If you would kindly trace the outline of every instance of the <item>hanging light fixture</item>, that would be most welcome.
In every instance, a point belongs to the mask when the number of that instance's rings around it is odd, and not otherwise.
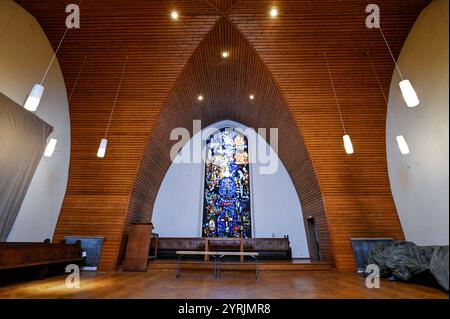
[[[69,29],[69,28],[66,27],[66,29],[61,39],[57,48],[54,53],[50,62],[39,84],[35,84],[32,89],[24,105],[24,108],[32,112],[36,111],[39,105],[45,89],[43,85],[43,84],[50,69],[54,61],[63,41]]]
[[[51,138],[47,144],[44,152],[44,156],[47,157],[52,157],[53,154],[55,150],[58,140],[55,138]],[[68,99],[69,103],[70,102],[78,82],[80,76],[84,67],[87,57],[85,57],[81,68],[78,74],[73,87],[71,91],[71,93]]]
[[[354,153],[354,150],[350,136],[347,134],[342,116],[342,115],[338,98],[336,92],[333,79],[331,73],[326,54],[324,51],[323,55],[324,54],[325,61],[330,79],[330,80],[332,87],[338,110],[344,134],[343,138],[344,148],[347,154],[350,155]]]
[[[396,138],[399,149],[402,155],[406,155],[410,153],[410,151],[407,143],[406,140],[402,134],[401,136],[398,126],[392,113],[388,105],[388,101],[383,89],[376,70],[369,52],[367,52],[367,55],[369,59],[372,69],[377,81],[379,87],[387,107],[389,116],[391,117],[397,135]]]
[[[105,156],[107,145],[108,144],[107,135],[108,134],[112,118],[114,112],[118,97],[122,84],[124,76],[128,61],[128,57],[127,55],[123,68],[118,88],[116,93],[115,98],[112,109],[107,127],[104,138],[102,138],[97,152],[97,157],[102,158]]]
[[[385,43],[387,47],[391,57],[395,65],[395,67],[401,79],[399,86],[404,100],[408,107],[414,107],[419,106],[420,102],[416,92],[414,88],[409,80],[404,78],[402,73],[396,61],[383,31],[380,23],[378,23],[380,32]],[[377,19],[376,15],[374,18]]]
[[[51,138],[47,144],[44,152],[44,156],[47,157],[51,157],[53,154],[54,153],[57,142],[57,139],[53,138]]]
[[[102,138],[98,149],[97,156],[97,157],[102,158],[105,156],[108,140],[106,138]]]
[[[410,151],[407,143],[403,135],[398,135],[396,138],[398,145],[399,148],[402,155],[406,155],[410,153]]]
[[[55,150],[57,143],[58,142],[56,138],[51,138],[47,144],[44,152],[44,156],[47,157],[51,157],[53,154]],[[76,87],[81,74],[84,68],[87,58],[87,56],[85,56],[82,66],[79,71],[73,87],[72,89],[69,97],[68,100],[70,102]]]
[[[404,100],[408,107],[413,107],[418,106],[420,102],[416,93],[410,81],[408,80],[402,80],[399,84],[402,94]]]
[[[24,105],[24,108],[29,111],[33,112],[37,110],[39,104],[44,92],[45,87],[41,84],[35,84],[32,89]]]
[[[350,136],[346,134],[343,137],[344,146],[346,153],[350,155],[354,153],[354,151],[352,143]]]

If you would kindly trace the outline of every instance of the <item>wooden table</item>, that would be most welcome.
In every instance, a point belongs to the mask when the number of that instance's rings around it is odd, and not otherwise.
[[[255,275],[256,281],[258,278],[258,262],[257,258],[260,254],[257,252],[230,252],[200,251],[177,251],[176,254],[178,255],[176,275],[177,278],[180,277],[180,265],[182,257],[186,255],[198,255],[207,257],[212,256],[214,257],[214,279],[219,281],[220,277],[221,263],[221,259],[225,256],[239,256],[242,260],[246,256],[252,257],[255,261]]]

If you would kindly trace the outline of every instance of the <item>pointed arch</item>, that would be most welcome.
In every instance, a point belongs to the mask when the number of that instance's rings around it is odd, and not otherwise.
[[[193,136],[192,120],[201,120],[202,128],[225,119],[232,120],[253,128],[278,129],[279,158],[283,163],[292,179],[301,202],[304,216],[314,217],[318,225],[319,239],[323,260],[334,261],[324,206],[321,193],[313,166],[304,143],[293,116],[270,72],[243,36],[226,18],[222,18],[205,38],[192,56],[175,84],[146,147],[131,192],[123,241],[126,241],[127,226],[132,222],[142,222],[151,220],[154,204],[158,191],[166,172],[170,166],[170,150],[175,141],[169,141],[170,132],[175,128],[182,127],[190,130]],[[220,55],[225,49],[230,54],[226,60]],[[204,96],[202,102],[197,99],[198,95]],[[255,96],[253,100],[249,98],[250,93]]]

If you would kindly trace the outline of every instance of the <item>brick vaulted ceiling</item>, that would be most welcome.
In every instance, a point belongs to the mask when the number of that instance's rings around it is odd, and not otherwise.
[[[204,126],[226,118],[254,127],[277,127],[280,131],[280,157],[287,168],[301,199],[304,216],[316,216],[324,258],[331,261],[342,271],[355,269],[349,237],[392,237],[402,239],[403,235],[390,190],[387,169],[385,143],[385,125],[386,107],[365,54],[370,51],[385,91],[388,91],[394,66],[379,32],[365,27],[367,1],[293,0],[268,1],[260,0],[129,0],[125,1],[83,0],[81,4],[81,28],[70,30],[58,55],[68,92],[72,89],[85,56],[87,61],[70,102],[72,142],[69,182],[54,239],[58,240],[67,235],[93,236],[98,235],[106,237],[101,259],[101,269],[114,269],[120,261],[130,221],[148,221],[158,189],[170,164],[168,157],[171,144],[168,133],[173,127],[182,126],[191,129],[192,119],[201,119]],[[428,4],[429,0],[380,0],[382,27],[396,56],[418,14]],[[65,8],[72,0],[25,0],[24,7],[37,18],[55,49],[65,29]],[[341,141],[343,133],[322,53],[327,52],[347,131],[351,135],[355,149],[355,155],[346,156]],[[97,145],[105,132],[126,55],[129,61],[108,137],[109,143],[106,158],[96,158]],[[267,13],[272,5],[280,11],[279,18],[271,19]],[[178,21],[171,20],[169,14],[174,8],[181,14]],[[223,49],[230,50],[230,57],[226,62],[219,57]],[[197,94],[206,96],[202,104],[196,100]],[[247,100],[250,93],[255,95],[255,101]]]

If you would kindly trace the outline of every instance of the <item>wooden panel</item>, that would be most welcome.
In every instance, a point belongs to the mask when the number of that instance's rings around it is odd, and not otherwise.
[[[123,213],[127,206],[128,200],[128,195],[66,195],[58,222],[53,241],[61,241],[66,236],[103,236],[105,239],[100,259],[99,269],[115,269],[115,266],[110,265],[117,260],[118,250],[121,239],[123,223]]]
[[[149,221],[156,192],[169,164],[167,151],[168,133],[174,125],[190,127],[191,118],[202,118],[205,125],[227,118],[255,127],[280,127],[280,157],[287,168],[299,194],[305,214],[315,216],[322,248],[330,259],[334,257],[339,270],[354,270],[349,238],[355,234],[363,236],[378,235],[402,239],[403,235],[390,192],[385,153],[385,123],[386,107],[365,55],[370,51],[386,93],[393,73],[393,64],[378,31],[365,28],[365,1],[354,0],[342,1],[320,0],[308,1],[288,0],[276,1],[281,16],[276,19],[268,18],[268,10],[274,3],[268,0],[208,1],[186,1],[143,0],[115,1],[83,1],[81,29],[70,31],[58,56],[68,89],[72,88],[85,54],[89,58],[70,104],[72,132],[72,150],[69,183],[55,238],[59,239],[66,235],[106,235],[101,267],[114,270],[131,221]],[[415,19],[428,0],[414,0],[408,1],[384,0],[376,2],[381,6],[381,21],[388,40],[397,55]],[[25,7],[37,18],[55,48],[64,31],[65,7],[70,1],[25,1]],[[102,161],[95,157],[99,141],[104,133],[126,54],[131,58],[112,123],[107,154]],[[342,145],[342,131],[323,57],[324,50],[328,54],[347,130],[353,141],[356,153],[346,157]],[[217,46],[231,46],[231,57],[227,64],[221,61]],[[175,7],[181,13],[178,21],[169,20],[169,12]],[[197,106],[195,98],[200,89],[205,96],[205,104]],[[251,89],[257,97],[254,104],[249,102],[247,96]]]
[[[147,267],[152,235],[152,231],[153,227],[151,223],[144,223],[142,224],[131,224],[130,230],[123,267],[124,271],[146,271]]]

